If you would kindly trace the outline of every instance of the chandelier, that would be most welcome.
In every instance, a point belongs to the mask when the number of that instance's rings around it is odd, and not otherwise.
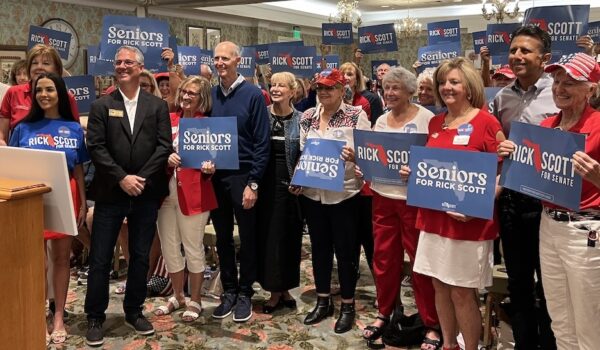
[[[509,11],[507,7],[513,0],[482,0],[482,16],[487,20],[495,18],[497,23],[503,23],[505,16],[511,19],[515,18],[519,15],[519,11],[518,0],[514,1],[514,8],[512,11]],[[487,5],[491,6],[491,12],[488,12]]]
[[[337,14],[330,14],[329,18],[329,22],[332,23],[336,22],[339,23],[352,23],[354,28],[358,28],[362,23],[361,15],[358,9],[359,0],[339,0],[337,4]]]
[[[414,37],[418,36],[422,28],[422,24],[418,22],[418,19],[410,16],[410,1],[408,1],[408,5],[407,16],[395,22],[394,27],[397,35],[406,38]]]

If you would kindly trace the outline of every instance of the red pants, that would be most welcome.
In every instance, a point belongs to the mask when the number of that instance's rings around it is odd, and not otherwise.
[[[406,205],[406,200],[397,200],[384,197],[374,191],[373,196],[373,221],[374,249],[373,264],[377,293],[377,299],[380,313],[386,317],[391,315],[400,289],[404,259],[402,252],[406,250],[412,264],[414,260],[420,231],[415,227],[417,208]],[[435,304],[435,294],[430,277],[412,272],[412,282],[416,304],[420,315],[425,325],[429,327],[434,327],[439,325]]]

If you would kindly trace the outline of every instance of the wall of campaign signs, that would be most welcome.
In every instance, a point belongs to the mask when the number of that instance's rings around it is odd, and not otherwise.
[[[11,21],[6,21],[0,29],[0,42],[4,45],[19,45],[26,46],[29,25],[40,25],[46,20],[52,18],[61,18],[70,22],[77,31],[80,44],[80,50],[75,64],[69,71],[74,75],[84,75],[84,68],[85,58],[82,50],[89,45],[97,45],[100,41],[102,29],[102,17],[108,15],[120,15],[135,16],[134,11],[116,10],[53,2],[42,0],[8,0],[0,2],[0,13],[11,13]],[[276,42],[280,36],[290,36],[289,32],[272,30],[257,26],[250,28],[245,26],[198,20],[152,15],[148,17],[164,20],[169,23],[171,32],[179,38],[178,45],[187,45],[186,40],[187,26],[202,26],[220,28],[222,38],[233,41],[241,45],[247,45]],[[362,64],[363,71],[368,72],[371,59],[396,59],[398,63],[406,67],[410,67],[417,57],[418,48],[427,44],[427,37],[423,35],[417,38],[406,39],[398,38],[398,51],[381,53],[374,55],[365,55]],[[341,62],[352,60],[352,50],[347,46],[333,46],[331,54],[338,54]],[[319,47],[321,40],[321,36],[302,33],[302,39],[305,45]],[[461,43],[463,51],[473,46],[471,34],[463,33],[461,35]],[[357,43],[356,33],[353,40]]]

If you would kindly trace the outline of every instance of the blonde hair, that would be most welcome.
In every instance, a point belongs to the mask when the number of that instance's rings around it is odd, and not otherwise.
[[[176,96],[177,106],[183,97],[181,90],[185,87],[191,84],[195,84],[199,86],[199,103],[197,111],[202,113],[206,113],[210,111],[212,107],[211,92],[211,84],[206,78],[198,76],[189,76],[180,83],[177,89]]]
[[[158,84],[153,74],[148,70],[144,69],[140,74],[140,78],[145,77],[149,79],[150,81],[151,86],[152,94],[160,98],[162,98],[162,96],[159,90]]]
[[[439,91],[440,81],[446,78],[449,72],[455,69],[459,71],[463,78],[463,84],[465,87],[467,94],[467,99],[472,107],[477,108],[483,108],[485,101],[484,85],[481,76],[475,68],[472,63],[463,57],[458,57],[451,60],[446,60],[442,62],[434,72],[434,95],[438,104],[442,106],[446,106],[441,97]]]
[[[53,47],[42,44],[37,44],[28,51],[26,59],[26,64],[27,74],[29,75],[31,71],[32,61],[36,58],[40,56],[46,56],[52,60],[56,68],[56,74],[63,77],[63,66],[62,61],[57,51]]]
[[[358,65],[353,62],[345,62],[339,67],[340,72],[344,73],[345,70],[353,68],[356,76],[356,88],[355,88],[357,92],[361,92],[366,89],[366,85],[364,77],[361,70],[358,66]]]
[[[291,97],[289,102],[291,103],[295,96],[295,91],[299,88],[299,84],[297,81],[296,76],[289,72],[277,72],[279,73],[274,73],[271,77],[271,84],[272,84],[274,80],[281,79],[287,86],[291,91]]]

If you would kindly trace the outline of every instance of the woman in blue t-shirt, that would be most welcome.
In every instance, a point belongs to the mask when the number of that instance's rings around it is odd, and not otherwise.
[[[71,189],[78,227],[84,223],[87,211],[85,194],[84,175],[82,164],[89,159],[84,140],[83,129],[75,119],[70,106],[68,93],[63,79],[55,73],[43,73],[35,80],[33,89],[34,97],[31,110],[22,123],[18,124],[11,134],[10,146],[44,150],[64,151],[66,157],[67,167],[70,173],[71,181]],[[50,258],[54,263],[53,284],[56,307],[51,334],[46,333],[47,343],[52,342],[56,344],[65,342],[67,335],[63,320],[63,312],[67,293],[69,278],[69,256],[73,236],[45,230],[44,235],[45,241],[51,240],[52,248]]]

